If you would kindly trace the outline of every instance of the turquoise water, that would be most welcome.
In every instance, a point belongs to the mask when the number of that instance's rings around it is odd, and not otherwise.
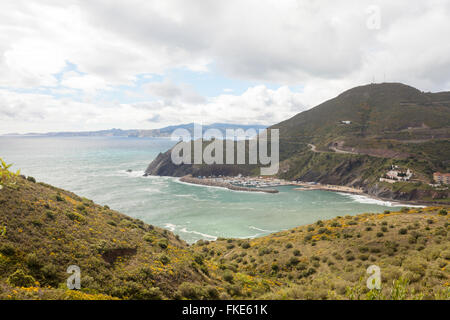
[[[166,228],[178,234],[189,243],[201,239],[214,239],[218,237],[254,237],[340,215],[355,214],[365,212],[381,212],[399,204],[380,201],[361,196],[322,191],[299,191],[287,186],[279,187],[279,194],[239,192],[218,188],[185,184],[172,177],[143,177],[144,169],[158,154],[170,148],[174,143],[168,139],[158,138],[87,137],[54,138],[45,137],[0,137],[0,156],[10,163],[14,163],[13,169],[21,169],[23,174],[33,176],[38,180],[69,190],[129,215],[155,225]],[[133,170],[130,174],[127,169]]]

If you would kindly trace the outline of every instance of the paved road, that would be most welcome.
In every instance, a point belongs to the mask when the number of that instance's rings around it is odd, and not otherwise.
[[[341,150],[336,148],[337,147],[330,147],[331,150],[334,150],[332,151],[325,151],[317,150],[316,146],[312,144],[308,144],[308,145],[311,149],[311,151],[319,153],[327,153],[332,152],[346,154],[359,154],[355,152]]]

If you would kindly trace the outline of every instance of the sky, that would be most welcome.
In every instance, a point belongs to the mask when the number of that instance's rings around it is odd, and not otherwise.
[[[150,129],[189,122],[210,123],[217,122],[270,125],[289,118],[353,87],[374,82],[401,82],[425,91],[450,91],[450,1],[430,0],[369,1],[249,0],[208,1],[202,0],[129,0],[125,1],[103,0],[1,0],[0,5],[0,134],[34,132],[98,130],[113,128],[132,129]]]

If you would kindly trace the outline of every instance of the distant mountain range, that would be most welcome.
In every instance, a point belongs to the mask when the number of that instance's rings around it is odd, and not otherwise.
[[[91,131],[69,132],[50,132],[46,133],[6,134],[6,136],[39,136],[62,137],[75,137],[79,136],[88,137],[105,137],[109,136],[122,137],[170,137],[173,131],[177,129],[187,129],[191,135],[193,135],[194,123],[185,124],[169,126],[158,129],[134,129],[124,130],[115,128],[107,130]],[[211,129],[219,129],[225,136],[225,129],[241,129],[245,130],[252,129],[258,130],[259,129],[264,129],[268,126],[258,125],[247,125],[223,123],[215,123],[208,125],[202,125],[204,131]]]

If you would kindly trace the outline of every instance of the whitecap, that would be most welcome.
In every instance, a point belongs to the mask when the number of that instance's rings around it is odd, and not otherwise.
[[[202,236],[202,237],[211,239],[215,241],[216,239],[217,241],[217,237],[215,236],[210,235],[196,231],[187,230],[186,228],[183,228],[179,231],[185,233],[196,234]]]
[[[366,204],[372,204],[384,206],[395,207],[412,207],[423,208],[426,206],[418,205],[404,204],[399,202],[382,200],[363,195],[352,194],[337,192],[337,193],[345,196],[349,198],[354,202],[356,202]]]
[[[256,226],[249,226],[249,229],[257,230],[258,231],[272,233],[277,231],[275,231],[267,230],[255,227]]]

